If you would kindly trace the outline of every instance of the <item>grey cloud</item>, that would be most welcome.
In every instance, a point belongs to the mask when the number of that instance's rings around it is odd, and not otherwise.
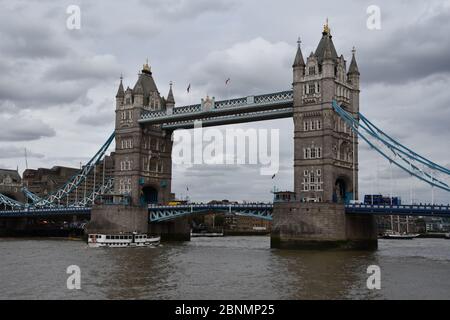
[[[31,107],[48,108],[57,105],[66,105],[77,103],[84,105],[91,101],[87,96],[88,90],[106,81],[112,81],[113,78],[118,76],[120,72],[114,57],[110,55],[102,55],[78,59],[74,57],[68,60],[64,60],[47,69],[45,67],[40,69],[36,68],[32,73],[33,64],[21,65],[17,64],[9,68],[9,72],[0,75],[0,104],[9,104],[8,110],[31,108]],[[14,71],[14,76],[9,75]]]
[[[426,12],[416,16],[412,15],[406,24],[401,25],[394,30],[380,30],[385,36],[379,41],[369,41],[373,38],[368,36],[362,44],[358,54],[362,76],[362,81],[367,82],[399,83],[437,74],[450,72],[450,60],[448,56],[450,49],[450,43],[447,39],[450,26],[450,6],[438,5],[430,12]],[[394,15],[391,19],[398,19]]]
[[[57,105],[63,106],[74,103],[85,104],[89,99],[87,98],[88,90],[106,81],[110,81],[121,73],[114,55],[108,54],[94,54],[83,48],[85,44],[82,39],[74,37],[72,33],[68,33],[65,24],[66,14],[64,6],[53,6],[50,2],[45,5],[20,1],[16,4],[9,4],[5,6],[0,14],[0,49],[3,55],[0,59],[0,104],[6,112],[13,113],[19,109],[34,108],[47,108]],[[82,8],[90,8],[87,4]]]
[[[81,125],[96,126],[94,127],[100,126],[109,125],[114,122],[114,115],[115,117],[114,111],[115,105],[111,99],[105,99],[100,105],[96,106],[88,106],[87,108],[89,111],[81,116],[77,119],[77,123]]]
[[[18,117],[14,119],[4,117],[0,119],[0,129],[1,127],[0,141],[8,142],[9,141],[29,141],[36,140],[40,139],[44,137],[52,137],[56,135],[55,130],[40,120],[23,118],[24,117]]]
[[[154,0],[150,1],[139,1],[144,5],[150,7],[155,12],[155,16],[167,19],[186,20],[190,20],[205,14],[214,12],[221,13],[228,11],[235,7],[236,3],[234,1],[218,0],[214,1],[206,0],[193,0],[189,1],[181,0]]]
[[[0,14],[0,71],[0,108],[2,114],[15,115],[20,108],[43,117],[45,109],[51,106],[61,106],[62,112],[69,109],[74,121],[67,123],[65,117],[52,114],[52,124],[59,133],[54,143],[70,143],[75,131],[90,127],[103,126],[114,118],[113,106],[103,107],[102,101],[113,98],[117,88],[117,80],[111,81],[120,68],[130,80],[126,84],[133,85],[144,58],[149,57],[155,79],[163,94],[167,93],[169,80],[173,80],[177,104],[197,103],[206,93],[219,99],[290,89],[296,37],[302,35],[305,57],[317,45],[325,15],[322,6],[292,1],[282,4],[266,0],[237,1],[181,0],[136,1],[105,4],[101,2],[81,1],[82,29],[72,33],[65,29],[65,6],[48,1],[44,3],[26,1],[6,2]],[[370,2],[352,1],[346,6],[328,1],[330,22],[336,47],[349,61],[351,47],[355,43],[362,80],[361,97],[361,111],[378,126],[406,145],[439,163],[448,163],[449,75],[448,55],[449,7],[433,0],[424,5],[422,1],[395,2],[379,0],[382,11],[382,31],[370,31],[365,28],[366,9]],[[200,166],[188,172],[174,164],[173,192],[183,193],[189,183],[191,196],[201,199],[222,198],[255,200],[272,198],[269,190],[274,186],[292,190],[293,158],[292,119],[239,125],[239,127],[280,128],[280,170],[275,179],[259,176],[259,167],[229,168]],[[360,142],[360,193],[367,192],[373,184],[376,162],[380,163],[380,171],[386,170],[386,165]],[[52,155],[52,159],[34,160],[41,165],[67,164],[76,166],[78,160],[42,143],[39,152]],[[406,194],[409,188],[408,179],[398,181],[398,191]],[[388,178],[381,176],[379,182],[385,194],[389,189]],[[8,158],[1,162],[6,166],[16,168],[16,159]],[[422,198],[430,198],[430,192],[424,187]],[[185,90],[190,81],[192,85],[192,93],[187,95]],[[93,140],[98,131],[92,130],[88,140]],[[96,63],[95,58],[114,57]],[[11,133],[1,131],[0,140]],[[229,86],[224,85],[228,76],[232,79]],[[439,194],[440,199],[448,199],[448,195]],[[91,143],[91,151],[99,147]]]
[[[91,57],[75,58],[61,62],[61,63],[53,66],[46,71],[43,77],[47,81],[52,81],[59,80],[63,81],[86,80],[93,80],[102,81],[111,80],[117,77],[121,72],[115,57],[112,55],[97,55]]]
[[[230,97],[262,93],[280,90],[291,90],[292,73],[290,65],[295,54],[295,47],[289,45],[283,42],[272,43],[262,38],[256,38],[249,41],[238,43],[227,49],[220,51],[214,51],[208,54],[205,59],[193,66],[190,72],[193,76],[192,83],[194,91],[198,85],[199,89],[212,95],[217,95],[217,99],[226,99]],[[231,81],[225,86],[225,82],[229,77]]]
[[[261,176],[259,173],[259,168],[252,166],[247,166],[239,168],[239,166],[233,166],[226,170],[224,174],[212,166],[205,166],[198,171],[203,173],[199,176],[193,175],[186,177],[174,173],[173,187],[173,191],[179,195],[186,194],[186,186],[189,186],[189,193],[194,201],[205,201],[213,199],[223,199],[257,201],[264,200],[269,202],[272,198],[269,185],[273,182],[270,176]],[[203,175],[204,170],[210,172],[210,175]]]
[[[59,104],[73,103],[86,94],[88,87],[87,85],[77,85],[77,83],[72,82],[50,83],[39,84],[33,81],[24,83],[19,79],[15,79],[15,81],[9,81],[3,78],[4,79],[0,79],[0,102],[10,101],[16,107],[21,108],[40,107],[47,108]]]
[[[67,44],[60,35],[56,28],[50,24],[45,24],[39,17],[41,7],[27,6],[23,3],[16,5],[2,5],[2,10],[0,13],[0,46],[2,50],[2,55],[16,58],[29,58],[33,59],[42,58],[58,58],[66,56],[69,53]]]
[[[16,146],[3,146],[5,147],[0,147],[0,158],[2,159],[15,158],[21,158],[25,156],[25,150],[24,148],[20,148]],[[27,157],[34,158],[38,158],[42,159],[46,156],[40,153],[36,153],[27,149]]]

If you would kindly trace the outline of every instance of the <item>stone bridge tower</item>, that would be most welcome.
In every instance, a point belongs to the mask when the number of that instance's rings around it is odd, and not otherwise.
[[[344,122],[333,110],[331,101],[335,100],[356,118],[359,110],[359,81],[360,75],[353,50],[351,63],[347,71],[346,61],[342,55],[338,56],[333,42],[328,22],[324,27],[320,41],[315,51],[311,53],[305,61],[299,44],[293,66],[294,119],[294,184],[296,200],[287,202],[274,202],[273,225],[271,237],[271,246],[278,248],[312,248],[335,247],[370,249],[377,248],[376,226],[374,217],[369,215],[351,216],[346,214],[344,204],[353,199],[357,199],[358,191],[358,139]]]
[[[87,226],[87,233],[102,233],[109,234],[134,231],[161,235],[162,239],[183,240],[190,240],[190,226],[185,219],[149,225],[148,203],[163,204],[172,199],[171,188],[172,165],[171,161],[172,143],[172,131],[162,130],[161,125],[144,125],[139,122],[142,114],[146,112],[171,112],[175,104],[171,85],[167,98],[161,97],[153,78],[150,66],[145,63],[132,90],[129,86],[125,91],[121,80],[116,96],[116,103],[115,140],[116,144],[114,176],[114,195],[130,195],[131,203],[125,204],[120,202],[95,204],[91,211],[91,220]]]
[[[173,108],[175,103],[171,86],[167,98],[161,97],[153,78],[150,66],[146,63],[143,68],[134,87],[124,90],[121,80],[116,97],[116,125],[115,134],[116,144],[115,193],[126,193],[131,194],[133,206],[142,206],[149,203],[166,203],[171,197],[171,156],[172,148],[171,133],[161,129],[159,125],[149,126],[142,126],[139,122],[142,113],[149,111],[164,111],[168,108]]]
[[[335,100],[356,117],[359,110],[359,73],[355,58],[354,50],[348,73],[343,55],[338,56],[332,38],[329,27],[325,24],[322,37],[315,51],[310,54],[305,64],[299,44],[293,67],[295,148],[294,153],[295,191],[300,200],[307,202],[347,202],[353,199],[357,199],[358,173],[358,141],[357,137],[338,115],[332,109],[332,100]]]

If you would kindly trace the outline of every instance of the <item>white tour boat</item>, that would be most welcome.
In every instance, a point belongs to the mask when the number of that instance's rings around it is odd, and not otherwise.
[[[88,246],[91,247],[150,247],[148,246],[155,247],[160,244],[160,236],[149,236],[146,234],[140,234],[133,232],[134,233],[120,234],[114,234],[110,235],[104,234],[88,234]]]
[[[410,240],[418,237],[420,235],[418,234],[401,233],[397,233],[397,232],[395,233],[385,233],[383,237],[383,238],[388,239],[393,239],[406,240]]]

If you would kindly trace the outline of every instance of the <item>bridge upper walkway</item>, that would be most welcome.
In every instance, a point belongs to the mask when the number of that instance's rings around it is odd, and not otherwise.
[[[257,95],[219,101],[215,102],[212,98],[208,105],[208,102],[192,105],[177,107],[171,111],[149,111],[142,113],[139,123],[154,124],[161,124],[163,128],[168,129],[194,128],[194,121],[202,120],[202,127],[257,121],[293,117],[293,90],[267,94]]]

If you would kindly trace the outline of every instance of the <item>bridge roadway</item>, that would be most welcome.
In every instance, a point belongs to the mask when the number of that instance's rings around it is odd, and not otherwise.
[[[182,216],[212,212],[219,212],[227,214],[233,214],[241,216],[248,216],[268,220],[272,220],[273,203],[256,203],[254,204],[192,204],[171,206],[167,205],[149,205],[148,209],[149,213],[149,222],[160,222],[175,219]],[[384,205],[356,204],[345,204],[347,214],[399,215],[418,216],[450,217],[450,205],[400,205],[396,206]],[[91,207],[61,207],[57,208],[47,208],[35,209],[31,208],[20,210],[10,210],[0,211],[0,218],[54,217],[61,216],[82,215],[89,216],[91,212]]]

